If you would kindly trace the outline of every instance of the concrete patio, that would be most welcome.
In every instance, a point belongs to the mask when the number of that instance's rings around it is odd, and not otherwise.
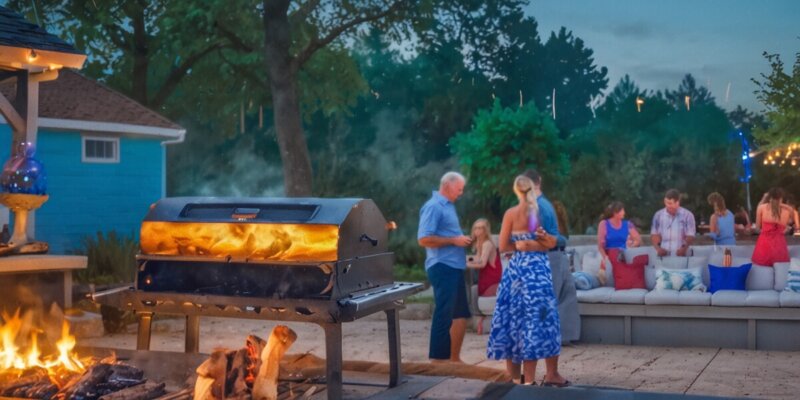
[[[576,385],[619,389],[627,391],[719,396],[782,399],[796,399],[800,393],[800,382],[796,379],[800,366],[800,352],[775,352],[712,348],[672,348],[577,344],[562,348],[561,372]],[[344,324],[344,359],[386,363],[388,358],[385,323],[375,317]],[[262,321],[204,318],[201,322],[200,352],[207,353],[218,347],[237,348],[242,346],[245,336],[252,333],[266,338],[275,323]],[[401,320],[402,356],[404,362],[427,362],[428,331],[430,322],[426,320]],[[154,322],[152,344],[152,350],[182,351],[184,344],[182,319],[166,319]],[[321,329],[311,324],[287,323],[299,336],[289,353],[309,352],[324,358],[324,342]],[[462,358],[468,364],[503,369],[503,362],[487,360],[485,356],[486,336],[469,332],[465,340]],[[126,333],[107,335],[97,338],[79,340],[80,345],[131,349],[135,348],[135,325],[131,325]],[[464,398],[445,388],[458,383],[449,379],[444,386],[436,386],[427,392],[424,398]]]

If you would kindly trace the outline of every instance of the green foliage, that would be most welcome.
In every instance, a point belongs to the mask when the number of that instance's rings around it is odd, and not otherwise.
[[[414,265],[396,264],[394,270],[394,281],[411,282],[419,282],[423,283],[427,282],[427,274],[425,269],[423,265]]]
[[[787,72],[783,62],[778,54],[769,54],[765,52],[764,56],[770,64],[771,70],[768,75],[762,74],[763,81],[753,79],[760,89],[756,92],[759,99],[767,108],[766,116],[769,121],[769,126],[765,128],[759,128],[755,130],[754,135],[759,141],[769,147],[776,147],[792,143],[800,142],[800,52],[796,53],[796,58],[790,73]]]
[[[491,108],[482,110],[475,116],[472,131],[457,134],[449,143],[458,159],[462,170],[468,177],[470,191],[475,193],[478,199],[488,201],[501,198],[509,205],[514,196],[511,189],[514,178],[528,168],[536,168],[547,182],[557,182],[569,173],[569,165],[563,142],[559,139],[558,132],[550,116],[539,111],[532,102],[520,108],[503,108],[498,99]]]
[[[139,248],[138,242],[131,236],[122,236],[111,230],[106,234],[99,232],[94,236],[87,236],[82,239],[82,247],[74,251],[75,254],[86,255],[88,259],[87,269],[76,271],[75,276],[77,281],[83,283],[108,284],[132,282],[136,271],[135,255]]]

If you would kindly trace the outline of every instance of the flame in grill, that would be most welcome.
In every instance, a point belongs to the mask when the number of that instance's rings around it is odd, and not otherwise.
[[[18,309],[12,316],[4,312],[0,324],[0,375],[21,375],[23,371],[32,368],[41,368],[46,370],[50,376],[55,376],[65,371],[82,372],[86,369],[81,361],[72,351],[76,344],[76,338],[70,334],[68,322],[63,321],[61,325],[61,337],[55,343],[55,352],[44,357],[39,347],[38,336],[44,332],[41,328],[31,327],[31,314],[27,313],[21,317]]]
[[[213,258],[230,258],[260,261],[335,261],[337,257],[339,230],[337,225],[228,223],[172,222],[145,221],[141,228],[141,250],[143,254],[174,256],[199,256]]]

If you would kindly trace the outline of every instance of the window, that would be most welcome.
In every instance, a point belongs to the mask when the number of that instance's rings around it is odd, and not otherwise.
[[[82,156],[82,162],[93,163],[119,163],[119,138],[83,137]]]

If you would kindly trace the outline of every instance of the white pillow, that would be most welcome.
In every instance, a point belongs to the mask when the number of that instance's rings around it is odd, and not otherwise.
[[[675,269],[657,268],[655,273],[656,279],[655,290],[685,290],[705,292],[706,288],[702,281],[701,271],[699,268],[687,269]]]

